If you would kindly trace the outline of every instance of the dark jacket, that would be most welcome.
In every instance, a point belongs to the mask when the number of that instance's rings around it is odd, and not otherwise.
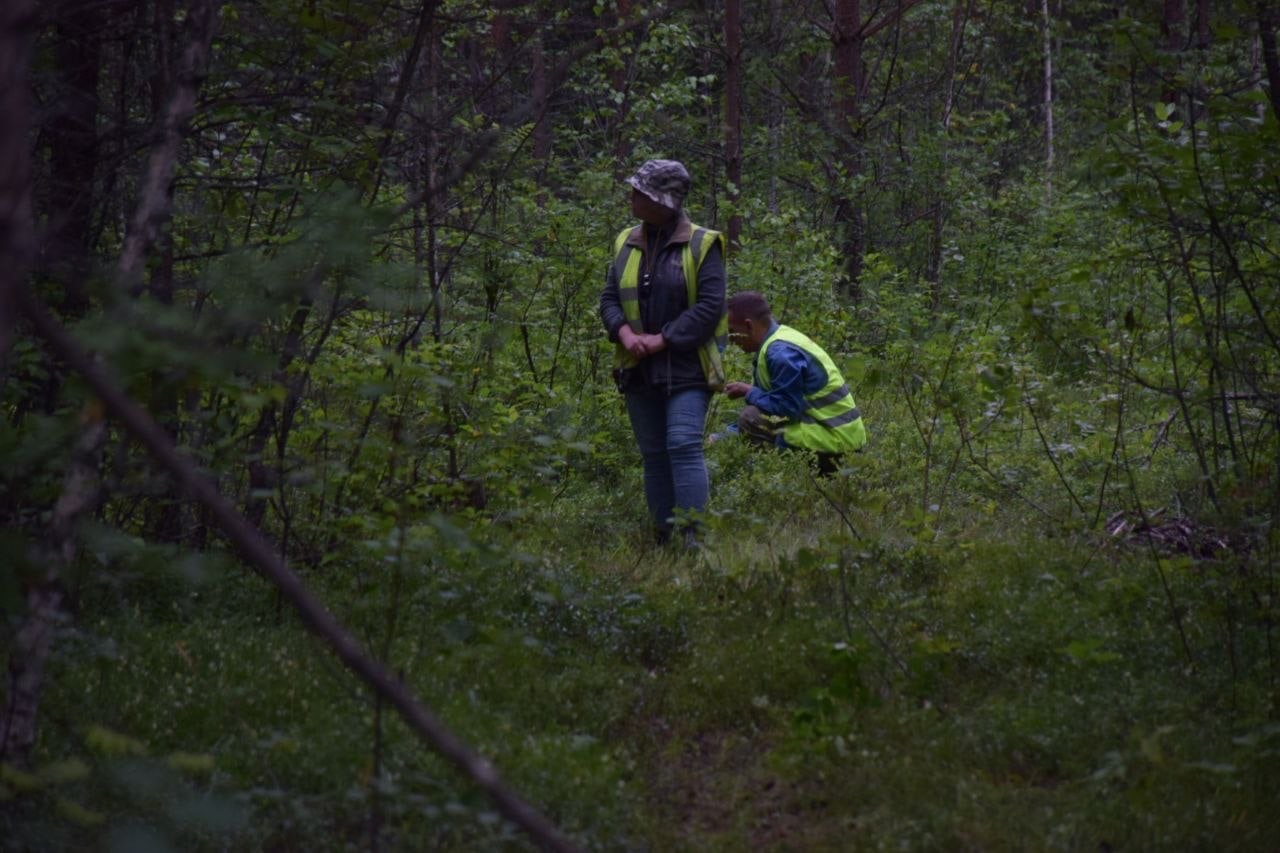
[[[723,258],[718,244],[710,249],[699,270],[696,304],[689,307],[681,253],[692,236],[692,223],[683,214],[670,232],[657,234],[655,262],[650,263],[654,242],[654,229],[646,225],[641,236],[632,235],[627,242],[642,253],[639,298],[644,333],[661,333],[668,343],[664,350],[642,360],[635,369],[640,382],[669,393],[693,387],[708,388],[698,355],[698,347],[713,336],[723,309],[726,289]],[[599,307],[600,316],[611,341],[618,341],[618,331],[626,322],[620,300],[616,268],[611,258]],[[644,272],[651,272],[646,286]]]

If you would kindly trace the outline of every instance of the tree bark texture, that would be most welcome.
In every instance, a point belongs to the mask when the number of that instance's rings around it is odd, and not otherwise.
[[[769,91],[769,102],[767,108],[767,125],[770,163],[773,167],[768,170],[768,185],[767,194],[769,211],[776,214],[779,209],[779,191],[778,168],[782,160],[782,143],[784,91],[777,74],[770,76]],[[783,0],[769,0],[769,32],[776,33],[780,31],[783,18]]]
[[[1046,203],[1052,199],[1052,174],[1054,166],[1054,105],[1051,14],[1048,0],[1041,0],[1043,59],[1043,101],[1045,156],[1045,175]]]
[[[741,0],[725,0],[725,48],[726,52],[724,125],[726,178],[730,185],[729,200],[736,207],[741,194],[742,169],[741,116],[742,81],[742,41]],[[727,233],[730,246],[736,248],[740,239],[742,220],[736,210],[728,220]]]
[[[5,118],[0,124],[0,370],[6,366],[14,338],[17,308],[16,295],[34,255],[32,218],[31,167],[27,137],[28,115],[29,31],[33,23],[34,8],[32,0],[10,0],[0,6],[0,112]]]
[[[629,105],[629,84],[628,65],[630,60],[620,58],[611,73],[610,79],[612,92],[620,96],[610,123],[610,134],[614,141],[613,150],[615,167],[620,177],[628,171],[631,154],[631,141],[626,137],[625,126]],[[616,22],[620,25],[627,21],[631,14],[631,0],[616,0]],[[620,39],[633,39],[632,35],[626,30],[619,33]]]
[[[533,133],[533,157],[538,166],[539,178],[544,180],[553,145],[553,130],[548,111],[549,92],[547,82],[547,72],[542,38],[541,34],[536,33],[532,36],[531,59],[531,97],[534,103],[535,123]],[[538,199],[539,207],[545,206],[546,198],[545,194],[539,194]]]
[[[1161,22],[1161,33],[1164,50],[1172,56],[1182,52],[1186,45],[1186,19],[1185,0],[1164,0]],[[1166,84],[1161,93],[1161,102],[1179,104],[1182,93]]]
[[[369,201],[375,201],[385,172],[386,161],[394,138],[396,126],[402,113],[405,101],[412,87],[424,50],[424,46],[433,30],[437,5],[437,0],[423,0],[420,7],[413,41],[404,59],[391,106],[383,123],[374,183]]]
[[[60,496],[54,507],[44,549],[38,560],[44,571],[28,589],[28,609],[9,659],[9,701],[5,711],[2,748],[9,761],[27,762],[36,737],[37,715],[45,665],[62,615],[62,579],[76,556],[74,529],[81,518],[95,508],[100,494],[99,460],[107,432],[99,406],[91,402],[82,416],[81,432],[68,462]],[[126,239],[118,269],[118,278],[121,285],[139,281],[145,254],[154,243],[161,223],[167,218],[171,200],[169,189],[175,171],[181,138],[194,111],[196,88],[210,50],[215,12],[213,0],[206,0],[191,10],[191,35],[166,113],[158,124],[163,129],[150,157],[133,224]],[[22,280],[6,282],[5,290],[16,303],[24,299]],[[25,125],[17,125],[14,132],[20,133]]]
[[[0,126],[0,365],[5,365],[14,339],[21,290],[28,267],[34,257],[34,237],[32,225],[31,170],[28,144],[29,34],[33,19],[33,5],[26,0],[17,0],[0,8],[0,111],[6,118]],[[8,699],[0,723],[0,760],[26,766],[35,737],[35,723],[44,665],[56,626],[61,603],[61,589],[47,583],[48,577],[31,579],[27,592],[27,614],[13,641],[9,670]]]
[[[860,283],[865,245],[865,222],[859,193],[848,189],[862,175],[862,157],[860,135],[860,101],[862,90],[862,50],[865,36],[862,27],[860,0],[837,0],[833,34],[834,69],[833,92],[835,123],[838,132],[839,160],[845,185],[838,190],[836,202],[836,217],[843,227],[844,235],[842,248],[845,262],[844,291],[856,303],[860,300]]]
[[[196,95],[209,57],[218,3],[213,0],[200,0],[190,7],[190,37],[179,68],[172,95],[159,127],[159,141],[152,151],[134,215],[126,235],[117,271],[120,282],[136,292],[144,256],[156,240],[161,227],[168,217],[171,206],[168,202],[170,186],[176,171],[180,145],[195,109]]]
[[[57,71],[57,106],[48,124],[50,182],[47,189],[47,207],[50,217],[41,253],[41,271],[62,286],[63,296],[57,308],[66,317],[80,317],[87,305],[84,287],[91,241],[91,222],[96,200],[95,186],[99,148],[97,121],[99,110],[98,93],[104,6],[94,2],[67,3],[56,24],[54,54]]]
[[[61,578],[76,556],[75,528],[79,520],[96,509],[100,495],[99,461],[107,430],[100,403],[92,400],[82,412],[82,430],[69,461],[60,496],[54,508],[45,547],[33,554],[35,564],[43,567],[43,576],[29,580],[26,598],[27,611],[15,638],[9,661],[8,699],[4,712],[0,759],[28,766],[37,734],[37,716],[43,685],[44,669],[59,627],[67,618],[63,610],[64,593]]]
[[[931,227],[929,253],[926,263],[925,279],[930,283],[931,309],[936,315],[941,306],[941,279],[943,232],[947,214],[948,202],[946,187],[949,177],[950,155],[950,129],[956,89],[957,70],[962,47],[964,30],[971,14],[974,0],[956,0],[953,6],[943,89],[939,167],[939,176],[936,182],[931,214]]]
[[[1280,14],[1272,4],[1265,4],[1259,11],[1258,17],[1260,40],[1262,44],[1263,59],[1268,85],[1268,97],[1277,121],[1280,121],[1280,53],[1277,48],[1277,27],[1280,23]]]
[[[1171,52],[1179,52],[1186,46],[1185,33],[1186,17],[1185,0],[1164,0],[1161,29],[1161,33],[1164,38],[1164,47]]]

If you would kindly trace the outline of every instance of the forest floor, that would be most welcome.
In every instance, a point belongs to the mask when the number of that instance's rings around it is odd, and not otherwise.
[[[1263,552],[1223,548],[1213,525],[1169,518],[1145,526],[1117,516],[1102,530],[1064,533],[1009,525],[998,505],[943,533],[883,524],[877,505],[835,513],[823,500],[776,502],[778,512],[710,518],[704,552],[694,557],[645,545],[630,534],[604,544],[590,534],[604,512],[635,513],[583,500],[579,516],[564,512],[520,560],[484,518],[430,540],[430,562],[411,572],[329,571],[310,580],[369,648],[382,648],[418,695],[587,850],[1206,849],[1274,850],[1280,827],[1280,723],[1275,722],[1278,667],[1269,605],[1275,565]],[[37,773],[0,780],[3,850],[71,850],[102,835],[109,849],[163,849],[523,849],[524,837],[497,818],[488,802],[356,686],[261,583],[228,562],[179,577],[159,552],[79,589],[80,619],[53,659]],[[736,487],[758,496],[797,472],[767,466]],[[64,724],[90,708],[92,724]]]

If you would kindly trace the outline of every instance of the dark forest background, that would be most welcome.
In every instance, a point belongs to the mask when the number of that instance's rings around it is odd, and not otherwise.
[[[987,0],[474,3],[469,0],[7,0],[0,11],[0,649],[0,844],[6,849],[695,849],[1271,849],[1280,835],[1276,513],[1280,506],[1280,14],[1270,1]],[[708,445],[713,493],[702,554],[655,550],[647,543],[638,461],[595,310],[614,235],[631,222],[623,178],[647,157],[679,158],[692,172],[691,216],[730,235],[729,289],[764,291],[780,319],[817,339],[841,366],[866,417],[872,443],[836,477],[817,481],[801,459],[754,454],[733,440]],[[734,419],[733,403],[714,402],[708,431]],[[728,354],[731,377],[749,377],[746,357]]]

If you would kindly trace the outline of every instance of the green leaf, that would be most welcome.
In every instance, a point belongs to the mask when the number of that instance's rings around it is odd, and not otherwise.
[[[86,745],[94,751],[106,757],[133,756],[146,755],[147,747],[140,741],[97,724],[88,727],[85,736]]]
[[[1061,650],[1067,656],[1080,663],[1104,663],[1120,660],[1121,656],[1113,652],[1101,650],[1102,640],[1093,637],[1093,639],[1073,641]]]
[[[129,826],[111,831],[105,848],[112,853],[170,853],[174,848],[165,836],[151,827],[139,826]]]
[[[43,787],[43,780],[35,775],[27,773],[7,763],[2,763],[0,767],[0,783],[12,788],[21,793],[28,793],[38,790]]]
[[[183,772],[194,774],[206,774],[212,772],[217,764],[213,755],[201,753],[173,752],[166,759],[167,764],[174,769]]]
[[[70,800],[63,798],[58,798],[56,805],[58,813],[66,819],[80,826],[88,827],[102,825],[105,821],[105,816],[101,813],[92,811]]]
[[[40,767],[37,771],[38,777],[46,783],[55,785],[87,778],[90,774],[89,767],[82,761],[74,758],[55,762]]]

